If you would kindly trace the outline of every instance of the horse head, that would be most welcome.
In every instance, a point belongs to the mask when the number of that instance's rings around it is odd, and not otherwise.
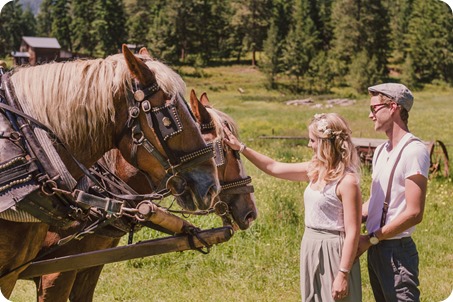
[[[219,195],[219,199],[215,205],[216,211],[222,218],[225,224],[229,224],[236,223],[239,228],[243,230],[248,228],[257,216],[257,210],[250,177],[246,173],[244,165],[240,158],[239,152],[233,150],[223,142],[224,138],[223,125],[227,125],[234,134],[238,136],[236,124],[227,114],[212,108],[206,93],[202,94],[199,101],[193,89],[190,95],[190,102],[192,110],[200,126],[205,141],[213,145],[218,172],[218,176],[221,186],[221,191]],[[233,221],[228,217],[231,215]]]
[[[212,148],[205,143],[191,111],[182,96],[186,85],[179,76],[163,64],[151,58],[147,53],[142,51],[139,56],[133,55],[127,47],[123,44],[123,52],[125,61],[132,76],[130,86],[131,92],[126,96],[128,117],[125,122],[126,128],[116,130],[121,137],[117,142],[117,147],[128,162],[150,176],[156,168],[156,160],[165,171],[165,185],[177,198],[178,202],[183,208],[191,210],[209,208],[218,192],[219,186],[216,167],[212,158]]]

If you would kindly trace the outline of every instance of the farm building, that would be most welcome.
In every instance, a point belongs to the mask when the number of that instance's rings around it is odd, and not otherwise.
[[[14,51],[10,54],[13,56],[15,65],[19,65],[26,64],[35,65],[47,62],[54,61],[59,61],[67,59],[73,56],[69,53],[62,50],[60,44],[56,38],[43,37],[29,37],[23,36],[21,44],[19,51]]]

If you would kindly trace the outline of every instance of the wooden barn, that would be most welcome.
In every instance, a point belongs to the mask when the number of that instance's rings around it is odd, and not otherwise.
[[[21,44],[19,51],[14,51],[11,53],[14,59],[14,64],[17,65],[27,64],[34,65],[40,64],[53,61],[61,61],[61,46],[56,38],[42,37],[29,37],[23,36]]]

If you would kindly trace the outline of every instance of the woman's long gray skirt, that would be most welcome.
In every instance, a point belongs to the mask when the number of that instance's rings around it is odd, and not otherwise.
[[[343,301],[358,302],[362,301],[361,277],[359,260],[356,260],[349,275],[349,289],[348,294],[344,299],[338,300],[334,300],[332,296],[332,287],[335,277],[339,271],[339,268],[344,239],[344,232],[316,230],[306,227],[304,233],[301,246],[300,264],[302,301],[307,302],[314,302]]]

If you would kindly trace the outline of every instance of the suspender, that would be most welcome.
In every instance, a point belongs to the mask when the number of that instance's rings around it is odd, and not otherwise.
[[[393,181],[395,171],[404,149],[408,144],[414,141],[419,141],[419,139],[412,137],[406,142],[400,150],[396,159],[393,167],[390,174],[389,179],[386,195],[383,206],[381,219],[380,226],[382,228],[385,224],[390,201],[391,189]],[[375,163],[377,163],[378,158],[381,152],[384,147],[384,144],[381,149],[378,152]]]

